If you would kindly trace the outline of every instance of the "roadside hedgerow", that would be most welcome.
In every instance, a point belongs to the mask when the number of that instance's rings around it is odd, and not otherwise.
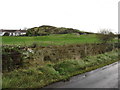
[[[10,71],[16,69],[14,68],[18,68],[22,66],[23,65],[23,61],[24,57],[22,49],[21,50],[19,46],[14,47],[16,46],[12,47],[14,46],[3,46],[2,49],[2,66],[3,72],[6,71]]]

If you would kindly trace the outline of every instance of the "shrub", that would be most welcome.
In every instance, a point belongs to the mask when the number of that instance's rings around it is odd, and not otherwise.
[[[103,43],[107,43],[109,41],[113,40],[114,36],[115,37],[113,33],[109,30],[105,29],[103,29],[102,31],[101,29],[99,36],[98,34],[98,39]]]
[[[9,46],[3,46],[2,49],[2,67],[3,71],[10,71],[16,68],[18,68],[22,66],[23,64],[23,60],[24,56],[21,49],[20,48],[16,46],[17,47]]]

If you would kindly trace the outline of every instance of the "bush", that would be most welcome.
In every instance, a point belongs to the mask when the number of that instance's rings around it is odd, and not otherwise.
[[[24,56],[21,49],[20,48],[16,46],[17,47],[9,46],[3,46],[2,49],[2,67],[3,71],[10,71],[16,68],[18,68],[22,66],[23,64],[23,60]]]
[[[103,43],[107,43],[109,41],[113,40],[114,36],[115,37],[113,33],[109,30],[103,29],[102,31],[101,29],[99,36],[98,34],[98,39]]]

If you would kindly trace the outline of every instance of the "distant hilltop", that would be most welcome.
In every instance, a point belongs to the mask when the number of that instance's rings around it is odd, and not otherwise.
[[[74,33],[78,35],[85,34],[94,34],[90,32],[81,31],[77,29],[69,28],[61,27],[57,27],[46,25],[42,25],[42,26],[30,28],[26,30],[20,30],[22,29],[17,30],[5,29],[0,29],[0,36],[4,35],[7,36],[5,35],[10,36],[18,36],[20,35],[23,36],[21,35],[26,36],[43,36],[53,34],[69,34]]]
[[[75,33],[80,35],[83,34],[94,34],[90,32],[79,31],[81,30],[71,28],[57,27],[47,25],[43,25],[39,27],[35,27],[28,29],[27,30],[26,35],[29,36],[41,36],[53,34],[66,34]]]

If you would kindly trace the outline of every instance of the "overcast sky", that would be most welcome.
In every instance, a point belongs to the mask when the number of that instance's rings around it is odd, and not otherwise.
[[[97,32],[101,29],[110,29],[114,32],[118,32],[118,1],[120,0],[0,0],[0,29],[19,29],[35,27],[43,25],[50,25],[60,27],[64,27],[73,28],[85,31]]]

